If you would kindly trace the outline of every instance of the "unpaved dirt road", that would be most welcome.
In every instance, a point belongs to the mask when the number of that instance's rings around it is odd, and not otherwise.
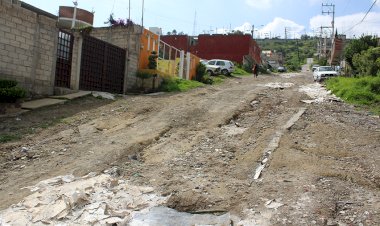
[[[75,114],[57,125],[42,130],[19,141],[0,145],[1,154],[0,171],[0,210],[22,200],[29,192],[25,187],[54,176],[70,174],[81,176],[91,172],[101,172],[112,167],[117,167],[120,176],[137,185],[153,186],[158,194],[170,196],[167,206],[182,211],[227,211],[239,217],[242,225],[380,225],[380,119],[341,102],[331,101],[308,104],[301,101],[312,99],[298,89],[313,83],[311,72],[277,76],[264,76],[227,79],[224,84],[196,89],[186,93],[136,96],[127,96],[109,104]],[[260,161],[266,164],[258,180],[253,180]],[[23,146],[28,150],[21,152]]]

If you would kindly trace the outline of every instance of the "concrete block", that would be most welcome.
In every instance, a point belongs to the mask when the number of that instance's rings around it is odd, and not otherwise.
[[[16,35],[16,41],[19,41],[21,43],[26,43],[26,38],[22,37],[23,36]]]
[[[86,96],[91,94],[91,91],[80,91],[75,93],[63,95],[57,96],[52,96],[49,98],[61,99],[65,99],[70,100]]]
[[[27,102],[22,103],[21,106],[22,109],[26,109],[31,110],[43,107],[59,104],[62,104],[66,102],[66,100],[62,100],[49,98],[43,98],[45,99],[41,99]]]
[[[11,33],[6,33],[5,36],[6,39],[15,40],[16,39],[16,35],[15,35]]]

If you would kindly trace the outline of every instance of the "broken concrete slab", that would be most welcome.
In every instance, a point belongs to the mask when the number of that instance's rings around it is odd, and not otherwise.
[[[255,171],[253,178],[254,180],[258,180],[260,177],[262,172],[266,166],[269,160],[270,155],[278,148],[281,138],[286,130],[289,130],[299,119],[304,113],[306,110],[306,108],[300,108],[298,112],[291,117],[286,123],[285,125],[284,125],[277,131],[275,133],[264,152],[262,159],[256,168]]]
[[[132,226],[148,225],[151,226],[159,226],[163,225],[170,226],[175,226],[179,225],[183,226],[204,225],[227,226],[231,226],[231,217],[229,213],[224,214],[220,216],[209,214],[192,214],[183,212],[179,212],[173,209],[166,207],[152,207],[149,212],[145,213],[139,213],[134,216],[129,225]]]
[[[276,89],[280,89],[289,88],[295,85],[293,84],[295,83],[284,83],[274,82],[276,83],[260,84],[257,86],[263,87],[267,87]]]
[[[266,208],[271,209],[277,209],[282,206],[283,206],[285,205],[281,203],[276,201],[275,199],[271,200],[270,200],[265,203]]]
[[[105,92],[92,92],[92,94],[94,97],[107,99],[111,100],[115,100],[115,96],[113,94]]]
[[[328,90],[320,84],[318,83],[312,83],[314,84],[310,84],[303,86],[302,85],[299,89],[299,92],[302,92],[308,95],[313,100],[300,100],[303,102],[309,104],[316,103],[320,103],[330,101],[335,101],[339,102],[342,100],[333,94],[332,94],[330,90]]]
[[[66,102],[67,100],[56,99],[48,98],[44,98],[42,99],[41,99],[25,102],[21,104],[21,108],[24,109],[32,110],[37,109],[43,107],[59,104],[62,104]]]
[[[58,99],[64,99],[71,100],[82,97],[87,96],[91,94],[91,91],[79,91],[79,92],[63,95],[56,96],[52,96],[49,98]]]
[[[152,207],[162,205],[167,201],[168,197],[162,197],[153,193],[155,189],[148,187],[142,187],[130,185],[126,181],[118,179],[107,174],[102,174],[98,176],[90,174],[86,176],[77,178],[71,175],[60,176],[43,181],[34,186],[28,188],[34,193],[25,198],[23,201],[0,212],[0,225],[43,225],[47,224],[56,225],[106,225],[111,224],[126,225],[135,214],[142,212],[148,212]]]

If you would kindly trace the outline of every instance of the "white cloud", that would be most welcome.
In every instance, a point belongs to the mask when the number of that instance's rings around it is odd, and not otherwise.
[[[258,9],[270,9],[272,7],[275,0],[245,0],[246,4],[247,4],[252,7]]]
[[[285,26],[288,31],[288,38],[294,38],[294,37],[298,38],[304,33],[305,27],[296,23],[293,21],[277,17],[271,22],[264,26],[260,27],[255,27],[254,38],[272,38],[276,37],[285,38]],[[235,31],[239,30],[246,34],[251,34],[252,28],[252,23],[246,22],[239,26],[232,29]],[[226,34],[231,31],[227,29],[222,28],[217,30],[218,34]]]
[[[376,12],[370,12],[367,16],[363,22],[359,23],[365,15],[364,13],[359,13],[351,15],[343,16],[335,18],[335,27],[340,34],[344,33],[350,38],[355,35],[357,37],[363,34],[374,35],[380,35],[380,20],[377,18],[380,18],[380,13]],[[331,26],[331,20],[332,20],[330,16],[323,16],[319,15],[310,19],[310,28],[314,30],[317,34],[318,31],[320,34],[320,26]],[[328,29],[324,31],[332,32],[327,30]]]
[[[296,23],[293,21],[281,18],[275,18],[273,21],[264,26],[259,27],[255,27],[254,38],[272,38],[276,37],[285,38],[285,26],[288,31],[288,38],[294,38],[294,37],[298,38],[304,33],[305,27]],[[239,26],[234,28],[233,31],[241,31],[246,34],[251,34],[252,28],[252,23],[246,22]],[[222,28],[217,30],[218,34],[226,34],[231,31],[227,29]]]
[[[237,27],[236,26],[234,30],[238,30],[243,32],[244,33],[250,33],[252,29],[252,24],[248,22],[246,22],[242,25]]]
[[[240,31],[246,34],[250,34],[252,29],[252,24],[248,22],[246,22],[242,25],[234,28],[232,30],[224,28],[218,28],[217,30],[217,34],[227,34],[231,32],[238,31]]]
[[[285,38],[285,29],[286,27],[287,31],[288,38],[295,38],[293,37],[299,38],[302,34],[305,28],[304,26],[300,25],[293,21],[277,17],[273,20],[273,21],[266,25],[262,28],[258,30],[256,35],[254,36],[259,38],[272,37],[278,37]]]

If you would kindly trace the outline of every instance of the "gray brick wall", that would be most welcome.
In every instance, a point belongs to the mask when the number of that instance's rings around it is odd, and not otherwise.
[[[15,1],[17,3],[13,5],[11,0],[0,0],[0,79],[8,79],[17,80],[21,86],[25,87],[32,95],[49,95],[53,94],[54,81],[55,75],[56,48],[57,44],[58,29],[56,26],[56,19],[44,15],[38,14],[28,9],[23,8],[19,2]]]

